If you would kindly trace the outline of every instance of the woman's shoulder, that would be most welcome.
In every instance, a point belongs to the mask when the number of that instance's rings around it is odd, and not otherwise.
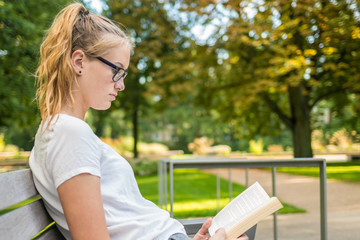
[[[58,116],[54,118],[55,122],[53,128],[54,126],[54,131],[57,131],[65,134],[69,134],[77,136],[82,135],[94,135],[94,134],[90,126],[84,121],[78,118],[65,114],[59,114]]]

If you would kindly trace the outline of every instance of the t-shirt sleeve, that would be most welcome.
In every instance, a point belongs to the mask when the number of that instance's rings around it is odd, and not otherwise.
[[[80,120],[70,122],[64,121],[59,127],[54,130],[49,155],[47,167],[52,176],[56,189],[63,183],[73,177],[83,173],[88,173],[99,177],[101,176],[100,165],[101,152],[98,145],[97,138],[88,125],[84,122]]]

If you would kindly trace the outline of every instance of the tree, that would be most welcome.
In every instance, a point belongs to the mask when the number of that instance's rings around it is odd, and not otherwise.
[[[196,77],[202,87],[198,102],[221,112],[223,117],[238,120],[239,124],[247,123],[248,134],[264,133],[278,129],[282,123],[291,131],[295,157],[311,157],[312,110],[322,100],[332,101],[338,107],[345,106],[352,94],[358,95],[360,91],[360,80],[359,50],[360,45],[359,10],[358,6],[350,1],[311,0],[303,1],[272,0],[262,1],[201,1],[197,2],[185,0],[181,4],[181,10],[187,12],[191,17],[195,13],[204,24],[220,23],[206,44],[196,47],[197,65]]]
[[[65,0],[58,1],[32,0],[14,0],[12,1],[0,1],[0,103],[0,128],[8,132],[7,136],[13,136],[15,140],[19,140],[16,144],[28,149],[32,146],[31,139],[35,132],[40,119],[34,99],[35,93],[35,87],[33,74],[36,68],[40,45],[44,32],[50,25],[54,17],[61,7],[71,1]],[[27,136],[17,137],[20,134],[24,134]]]
[[[189,153],[188,144],[194,141],[195,138],[206,137],[213,140],[215,145],[229,145],[234,150],[246,150],[248,141],[245,140],[245,148],[242,140],[237,137],[234,131],[235,126],[233,126],[227,122],[224,122],[219,119],[216,111],[208,111],[201,107],[194,106],[193,99],[189,97],[186,101],[182,101],[174,106],[166,109],[159,114],[154,109],[154,113],[145,118],[141,119],[142,139],[145,141],[158,141],[167,145],[170,149],[177,150],[181,149]]]
[[[134,41],[136,46],[130,62],[129,73],[126,79],[126,89],[124,93],[120,94],[119,101],[113,104],[113,109],[123,107],[126,111],[133,124],[134,150],[134,157],[137,157],[138,153],[136,148],[139,134],[139,117],[145,117],[149,108],[161,101],[157,97],[161,95],[154,90],[167,91],[156,87],[160,81],[165,82],[179,81],[182,75],[178,75],[181,71],[180,67],[184,54],[182,51],[185,39],[178,34],[176,22],[170,19],[164,5],[159,1],[122,1],[108,0],[106,2],[109,7],[107,13],[110,18],[124,25],[128,33]]]

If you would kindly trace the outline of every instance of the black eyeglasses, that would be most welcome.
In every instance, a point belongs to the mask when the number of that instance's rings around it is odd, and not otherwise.
[[[112,80],[115,82],[119,81],[121,78],[124,79],[126,77],[127,73],[124,68],[119,67],[105,59],[101,57],[97,57],[97,59],[109,66],[113,68],[114,70],[114,74]]]

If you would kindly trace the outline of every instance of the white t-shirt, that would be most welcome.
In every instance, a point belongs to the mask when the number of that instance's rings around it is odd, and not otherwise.
[[[153,203],[143,198],[138,188],[133,171],[128,162],[109,146],[100,140],[93,132],[87,123],[80,119],[64,114],[59,114],[47,130],[43,132],[39,129],[35,138],[35,143],[29,161],[37,189],[42,196],[47,210],[58,226],[60,230],[67,239],[71,238],[57,191],[60,185],[71,178],[82,173],[89,173],[100,178],[102,196],[107,227],[112,240],[122,239],[126,240],[141,239],[147,240],[154,239],[159,240],[168,239],[173,233],[185,233],[184,227],[176,220],[170,217],[168,212],[159,208]]]

